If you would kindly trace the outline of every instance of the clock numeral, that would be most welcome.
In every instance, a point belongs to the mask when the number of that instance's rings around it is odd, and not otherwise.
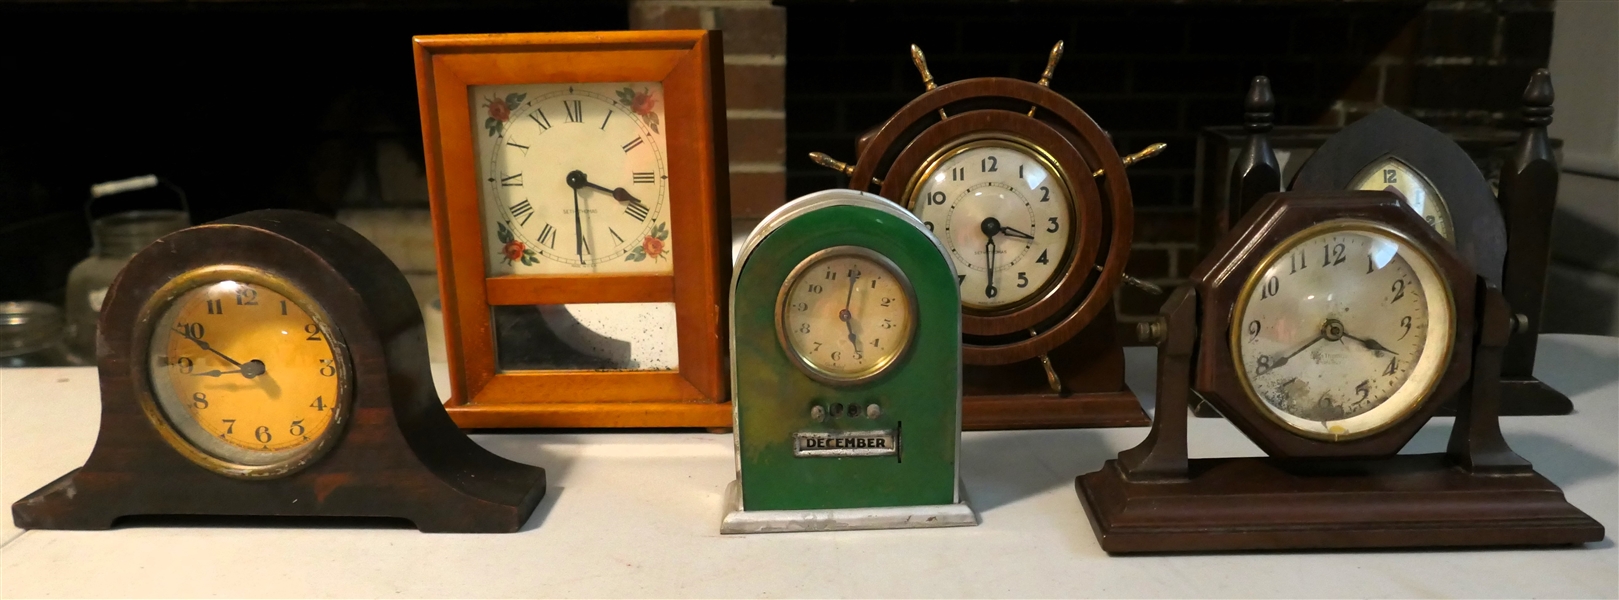
[[[1383,374],[1386,375],[1394,375],[1397,369],[1397,365],[1398,357],[1392,357],[1388,366],[1385,370]]]
[[[335,376],[336,372],[335,363],[335,359],[318,359],[321,366],[319,373],[323,376],[330,377]]]
[[[958,274],[958,287],[964,284],[964,282],[966,275],[964,274]]]
[[[1412,325],[1412,319],[1410,316],[1406,316],[1401,319],[1400,324],[1404,329],[1404,331],[1398,339],[1402,339],[1408,335],[1409,335]]]
[[[817,284],[809,284],[807,287],[807,291],[810,293],[821,293],[825,290],[821,285]]]
[[[1394,281],[1391,287],[1391,291],[1396,295],[1390,300],[1391,304],[1400,300],[1404,295],[1405,282],[1402,279]]]
[[[518,187],[523,185],[523,173],[517,173],[519,174],[501,178],[501,187]]]
[[[796,331],[802,334],[806,334],[810,333],[811,329],[809,323],[801,323],[796,329]]]
[[[1296,274],[1299,270],[1307,269],[1307,258],[1302,250],[1297,250],[1290,253],[1290,270],[1289,274]]]
[[[201,339],[204,337],[205,329],[201,323],[190,323],[180,325],[184,336],[196,339]]]
[[[880,338],[874,338],[872,342],[872,347],[876,348],[880,348]]]
[[[514,142],[507,142],[507,145],[518,148],[526,155],[526,151],[530,148],[529,146],[521,145]]]
[[[1275,276],[1270,276],[1264,283],[1261,298],[1262,300],[1277,295],[1279,292],[1279,279]]]
[[[623,152],[627,153],[642,144],[644,140],[641,138],[637,137],[626,143],[622,147]]]
[[[223,304],[221,299],[211,299],[206,301],[207,309],[207,313],[211,315],[219,315],[223,313]]]
[[[522,218],[518,225],[526,225],[527,221],[533,216],[533,208],[528,200],[526,199],[510,207],[511,214],[514,219]]]
[[[878,277],[875,277],[870,280],[871,286],[869,286],[873,289],[877,288],[878,281],[882,278]]]
[[[292,421],[289,430],[289,434],[296,436],[302,436],[305,434],[306,430],[302,423],[302,419]]]
[[[812,342],[814,343],[814,347],[812,348],[812,352],[817,352],[823,344],[820,342]]]
[[[636,184],[650,184],[655,183],[655,173],[651,172],[634,172],[632,175],[632,181]]]
[[[305,341],[323,341],[319,328],[315,323],[309,323],[304,326],[304,330],[308,335]]]
[[[1368,399],[1370,390],[1369,389],[1369,380],[1363,380],[1354,388],[1360,397],[1360,401],[1364,402]]]
[[[1323,244],[1324,267],[1333,266],[1346,262],[1346,250],[1344,244],[1340,243],[1333,245]]]
[[[889,297],[885,297],[880,299],[880,307],[890,307],[894,299]]]
[[[556,230],[551,224],[547,223],[544,226],[537,240],[538,243],[543,244],[554,250],[557,234]]]
[[[837,278],[837,274],[834,272],[829,270],[824,273],[826,280],[835,281]]]
[[[227,429],[225,433],[220,436],[233,434],[234,424],[236,421],[236,419],[222,419],[223,423],[227,424]]]
[[[318,411],[323,411],[326,409],[326,405],[324,403],[323,397],[317,396],[316,400],[308,406]]]
[[[609,228],[609,232],[619,243],[623,243],[624,239],[611,228]]]
[[[1260,355],[1256,361],[1255,376],[1261,376],[1270,372],[1272,368],[1270,357],[1267,355]]]
[[[1019,164],[1018,169],[1018,176],[1020,179],[1024,177],[1024,165]]]
[[[924,224],[927,229],[930,233],[934,231],[934,224],[930,221],[925,221]]]
[[[1050,191],[1049,187],[1045,186],[1040,187],[1043,193],[1043,195],[1040,202],[1050,202]]]
[[[994,156],[988,156],[981,160],[981,172],[994,172],[998,171],[998,159]]]
[[[1038,264],[1049,264],[1048,253],[1050,249],[1043,249],[1041,254],[1035,262]]]
[[[193,372],[194,368],[194,360],[188,357],[180,357],[175,362],[182,374],[188,374]]]
[[[798,311],[803,312],[808,310],[808,304],[804,302],[800,302],[792,305],[793,309]]]
[[[1059,231],[1059,223],[1057,217],[1050,217],[1048,219],[1050,227],[1045,232],[1052,233]]]
[[[830,356],[830,359],[835,362],[841,360],[841,351],[833,351]]]
[[[534,112],[529,114],[528,117],[541,127],[542,131],[548,130],[551,126],[547,118],[541,109],[536,108]]]
[[[582,122],[582,110],[581,101],[577,100],[564,100],[563,103],[567,116],[567,121],[577,123]]]
[[[878,326],[884,329],[893,329],[894,325],[891,319],[884,319],[882,323]]]
[[[626,206],[625,213],[638,221],[644,222],[649,217],[649,208],[645,205],[638,201],[632,201]]]
[[[209,403],[204,392],[198,392],[194,393],[192,399],[194,407],[198,409],[205,409],[209,407]]]
[[[847,276],[851,279],[856,279],[860,277],[861,273],[858,269],[848,269]]]
[[[1382,174],[1384,183],[1391,184],[1397,183],[1397,171],[1392,169],[1383,169]]]
[[[254,306],[258,305],[257,298],[257,291],[247,286],[243,286],[236,291],[236,304],[239,306]]]
[[[956,167],[951,170],[951,181],[959,181],[964,180],[965,176],[965,167]]]
[[[1426,223],[1430,226],[1436,226],[1436,217],[1432,215],[1429,215],[1424,217]]]
[[[929,204],[936,205],[943,205],[946,201],[946,196],[944,192],[940,191],[938,192],[934,192],[929,195],[928,200]]]
[[[1260,322],[1256,320],[1249,322],[1247,329],[1250,336],[1250,342],[1258,342],[1258,337],[1262,329]]]
[[[288,314],[287,309],[287,300],[280,300],[281,315],[285,316]]]
[[[600,127],[598,128],[601,130],[605,130],[605,127],[610,119],[614,111],[608,110]]]
[[[261,443],[266,444],[271,441],[272,437],[273,437],[270,432],[268,426],[261,426],[256,428],[254,434],[255,439]]]
[[[1026,288],[1029,284],[1029,280],[1025,272],[1019,272],[1016,278],[1020,281],[1016,287],[1021,288]]]

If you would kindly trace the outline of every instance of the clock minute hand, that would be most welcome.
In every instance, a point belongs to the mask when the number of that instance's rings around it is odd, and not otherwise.
[[[845,307],[839,312],[839,318],[845,323],[848,330],[848,338],[854,347],[854,351],[857,355],[861,354],[858,338],[853,329],[851,308],[853,290],[855,289],[858,275],[854,275],[848,278],[850,282],[846,299]]]
[[[1292,358],[1326,337],[1327,336],[1319,330],[1316,335],[1293,350],[1285,354],[1278,354],[1270,357],[1270,363],[1264,372],[1268,372],[1286,365]]]
[[[176,326],[175,331],[185,338],[195,343],[202,349],[217,355],[233,365],[238,367],[242,367],[243,363],[237,361],[215,349],[207,342],[192,336],[181,327]]]

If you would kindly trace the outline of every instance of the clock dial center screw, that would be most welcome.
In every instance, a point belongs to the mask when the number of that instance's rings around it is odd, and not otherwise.
[[[250,379],[266,374],[267,370],[265,364],[260,360],[254,358],[241,366],[241,372],[244,377]]]
[[[1322,328],[1322,334],[1327,341],[1335,342],[1340,340],[1344,335],[1345,331],[1341,322],[1336,319],[1327,319]]]

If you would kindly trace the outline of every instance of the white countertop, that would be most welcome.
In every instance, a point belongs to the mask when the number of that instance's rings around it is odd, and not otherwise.
[[[1619,554],[1613,542],[1619,509],[1619,338],[1552,335],[1540,344],[1538,376],[1573,396],[1578,411],[1570,417],[1509,417],[1503,427],[1514,448],[1607,528],[1607,540],[1581,548],[1399,552],[1331,552],[1109,557],[1099,549],[1074,490],[1072,480],[1143,438],[1147,428],[969,433],[964,436],[962,475],[982,524],[971,528],[720,536],[718,530],[723,490],[734,477],[730,436],[701,433],[479,434],[473,439],[505,457],[547,468],[550,490],[528,525],[519,533],[502,535],[421,534],[412,529],[345,520],[322,526],[150,523],[97,532],[17,530],[6,509],[0,544],[0,595],[8,597],[379,597],[512,597],[1052,596],[1071,597],[1619,597]],[[94,368],[0,370],[0,497],[7,505],[83,463],[96,438],[99,406]],[[1193,419],[1190,448],[1195,457],[1259,454],[1258,450],[1223,420]],[[1128,349],[1129,382],[1151,405],[1151,348]],[[1451,419],[1435,418],[1405,451],[1442,452]]]

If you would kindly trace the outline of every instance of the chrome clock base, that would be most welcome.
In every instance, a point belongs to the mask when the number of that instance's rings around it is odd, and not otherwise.
[[[833,509],[775,510],[743,510],[740,481],[735,479],[727,486],[724,515],[721,521],[721,534],[730,534],[923,528],[974,526],[978,524],[977,515],[968,503],[964,487],[958,488],[958,500],[955,504],[893,507],[869,507]]]

